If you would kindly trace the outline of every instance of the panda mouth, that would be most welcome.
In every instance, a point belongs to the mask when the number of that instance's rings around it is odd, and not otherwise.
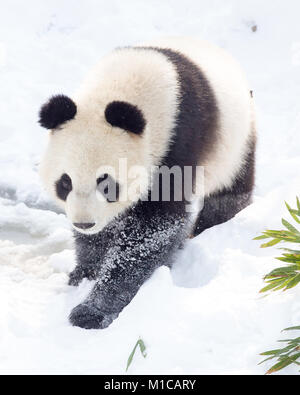
[[[83,230],[87,230],[93,228],[95,225],[95,223],[73,223],[73,226],[78,229]]]
[[[75,231],[82,234],[87,235],[91,235],[99,233],[101,231],[101,227],[99,227],[99,225],[100,224],[87,222],[88,223],[72,223],[72,225]]]

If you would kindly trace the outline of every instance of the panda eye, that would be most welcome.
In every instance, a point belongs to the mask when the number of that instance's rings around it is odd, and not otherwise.
[[[72,190],[72,181],[70,177],[66,174],[63,174],[60,179],[56,182],[55,187],[56,185],[56,191],[57,195],[60,199],[65,201],[66,200],[68,195]]]
[[[72,183],[71,179],[67,174],[63,174],[63,176],[61,178],[61,183],[63,188],[69,191],[73,190],[72,189]]]

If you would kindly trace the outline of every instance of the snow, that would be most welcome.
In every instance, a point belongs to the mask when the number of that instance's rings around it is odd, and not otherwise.
[[[279,228],[281,216],[287,217],[284,200],[292,204],[299,193],[300,141],[300,26],[298,22],[300,7],[298,0],[277,1],[273,0],[184,1],[146,1],[54,0],[50,2],[11,0],[1,2],[0,23],[0,310],[0,374],[125,374],[127,358],[140,335],[147,346],[147,359],[137,355],[129,369],[130,374],[263,374],[270,365],[258,366],[260,352],[274,348],[283,328],[300,324],[300,288],[262,298],[258,293],[263,283],[262,276],[277,265],[273,257],[279,253],[274,247],[263,251],[252,239],[266,228]],[[86,280],[77,288],[67,286],[68,273],[75,267],[72,235],[67,219],[56,209],[41,189],[37,173],[38,162],[46,143],[46,134],[37,124],[37,111],[48,96],[55,93],[72,94],[85,74],[101,56],[113,48],[165,35],[189,35],[207,39],[229,50],[242,64],[247,73],[256,100],[259,124],[258,131],[257,178],[254,203],[229,222],[209,230],[189,242],[179,255],[172,271],[165,267],[159,269],[108,329],[97,331],[87,331],[69,326],[67,318],[70,310],[86,296],[93,285]],[[281,373],[298,373],[297,367],[290,367]],[[251,31],[256,24],[257,32]]]

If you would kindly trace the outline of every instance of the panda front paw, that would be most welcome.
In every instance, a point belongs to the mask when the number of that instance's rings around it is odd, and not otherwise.
[[[69,319],[72,325],[85,329],[103,329],[109,326],[112,322],[117,316],[114,314],[107,315],[102,313],[95,305],[87,303],[82,303],[73,309],[69,317]]]
[[[81,281],[85,278],[87,278],[89,280],[95,280],[97,277],[97,270],[96,270],[93,268],[82,268],[76,267],[69,275],[69,280],[68,284],[72,286],[78,286]]]
[[[78,286],[80,282],[84,279],[85,275],[85,274],[83,271],[76,268],[69,274],[69,278],[68,285],[73,286]]]

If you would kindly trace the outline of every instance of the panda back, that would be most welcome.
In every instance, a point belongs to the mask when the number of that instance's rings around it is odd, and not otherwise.
[[[217,127],[215,133],[210,129],[209,143],[205,148],[206,152],[200,156],[197,164],[205,167],[205,191],[208,195],[224,188],[229,188],[242,170],[250,148],[255,140],[255,128],[254,105],[246,78],[238,62],[226,51],[206,41],[188,38],[166,38],[145,43],[142,45],[160,48],[168,48],[183,55],[193,63],[209,84],[210,90],[205,90],[206,99],[211,102],[215,100],[217,111],[210,106],[215,114],[209,114],[216,118]],[[188,91],[183,94],[189,95]],[[183,88],[188,90],[189,86]]]

